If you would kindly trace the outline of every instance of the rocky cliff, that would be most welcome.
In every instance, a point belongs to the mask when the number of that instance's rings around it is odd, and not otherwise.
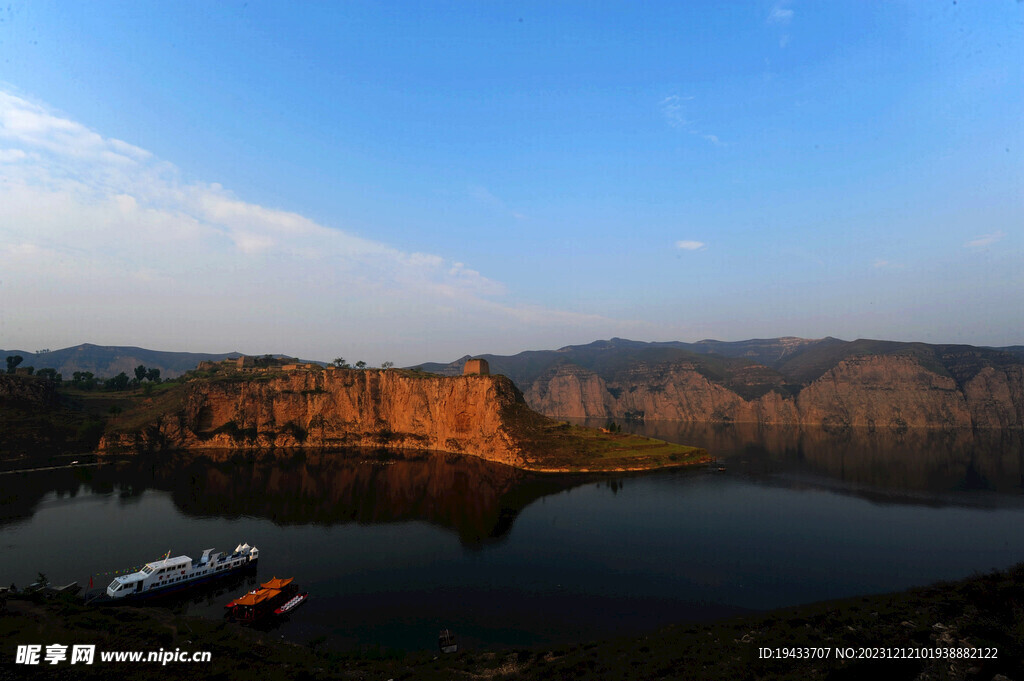
[[[509,379],[498,376],[474,376],[434,378],[397,371],[297,371],[251,378],[188,382],[166,398],[155,399],[111,425],[101,444],[101,449],[132,448],[154,449],[169,448],[200,449],[298,447],[373,447],[434,450],[455,453],[470,452],[487,460],[513,465],[523,464],[523,450],[511,433],[510,426],[527,409],[520,393]]]
[[[445,377],[405,370],[301,369],[244,373],[228,371],[215,378],[197,377],[138,401],[129,411],[111,418],[99,448],[103,451],[115,451],[307,448],[365,448],[419,450],[464,454],[520,468],[549,472],[578,472],[646,470],[705,462],[709,457],[703,449],[627,434],[602,432],[551,420],[530,409],[510,378],[478,375]]]
[[[1018,365],[981,367],[976,373],[957,376],[910,353],[849,356],[803,386],[789,382],[780,374],[758,365],[739,368],[726,376],[716,376],[701,365],[686,361],[655,364],[636,363],[605,377],[578,365],[564,364],[552,368],[527,387],[525,395],[529,405],[550,417],[613,417],[719,423],[756,423],[766,425],[823,426],[830,428],[860,427],[899,431],[908,428],[1024,428],[1024,367]]]

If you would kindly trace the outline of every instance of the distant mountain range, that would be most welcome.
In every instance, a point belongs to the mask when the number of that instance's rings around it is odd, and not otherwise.
[[[788,337],[730,342],[707,340],[694,343],[670,342],[647,343],[617,338],[550,351],[530,351],[511,356],[478,355],[489,362],[491,372],[507,375],[519,386],[531,408],[551,417],[616,418],[721,423],[755,423],[767,426],[823,426],[842,430],[853,426],[899,432],[911,427],[941,428],[1024,428],[1024,346],[997,348],[872,340],[808,339]],[[460,373],[468,356],[447,364],[427,363],[420,366],[426,371],[451,375]]]
[[[643,342],[617,338],[552,350],[529,351],[510,356],[484,354],[492,373],[511,377],[533,409],[552,417],[626,418],[773,425],[886,428],[897,432],[908,427],[951,428],[1024,428],[1024,346],[991,347],[870,340],[780,338],[728,342],[709,340],[694,342]],[[201,361],[240,356],[237,352],[217,354],[163,352],[134,347],[85,345],[44,353],[0,350],[0,357],[18,353],[25,358],[21,366],[52,367],[68,378],[76,371],[90,371],[99,378],[132,372],[137,365],[160,369],[163,377],[174,377],[194,368]],[[453,362],[420,364],[422,370],[443,375],[461,375],[467,356]]]
[[[983,366],[998,366],[1024,361],[1024,345],[997,348],[962,345],[940,345],[871,340],[844,341],[836,338],[810,339],[783,337],[729,342],[708,339],[695,342],[646,342],[617,338],[550,350],[527,351],[509,356],[486,354],[473,356],[488,360],[492,373],[507,375],[524,391],[543,374],[558,365],[571,364],[585,368],[605,378],[635,363],[654,364],[684,361],[697,362],[708,373],[727,373],[754,363],[772,369],[789,382],[801,385],[819,377],[841,360],[852,355],[910,353],[926,362],[943,367],[955,375],[968,376]],[[196,367],[200,361],[215,361],[242,356],[240,352],[214,353],[175,352],[154,350],[131,346],[105,346],[86,343],[80,345],[42,353],[20,350],[0,350],[0,359],[15,354],[23,357],[22,367],[53,368],[68,378],[76,371],[89,371],[101,379],[123,372],[130,374],[138,364],[160,369],[163,377],[176,377]],[[416,366],[428,372],[444,375],[460,375],[468,355],[448,363],[427,362]]]
[[[773,370],[773,385],[780,381],[797,386],[805,385],[822,375],[842,360],[850,356],[908,354],[916,357],[925,363],[966,381],[984,366],[1003,366],[1024,361],[1024,345],[997,348],[963,345],[947,345],[862,339],[846,341],[831,337],[812,339],[783,337],[729,342],[708,339],[693,343],[679,342],[646,342],[617,338],[545,351],[528,351],[509,356],[485,354],[471,356],[488,360],[491,372],[508,376],[524,391],[545,373],[560,365],[577,365],[607,380],[626,368],[639,364],[652,365],[683,362],[693,363],[710,378],[723,378],[756,364]],[[472,357],[468,355],[449,363],[425,363],[418,366],[425,371],[446,375],[460,375],[464,362]]]
[[[131,346],[103,346],[86,343],[67,348],[39,353],[15,350],[0,350],[0,358],[15,355],[23,356],[23,362],[18,366],[27,367],[31,366],[36,369],[53,368],[66,379],[70,379],[75,371],[91,372],[98,378],[112,377],[123,371],[130,376],[135,368],[141,364],[147,367],[160,369],[162,378],[174,378],[196,367],[200,361],[215,361],[242,356],[240,352],[213,353],[172,352],[152,350]],[[271,353],[277,356],[281,353]]]

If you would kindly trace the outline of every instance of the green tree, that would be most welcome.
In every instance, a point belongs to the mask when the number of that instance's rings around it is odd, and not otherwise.
[[[85,390],[92,390],[96,384],[96,380],[92,372],[76,371],[73,374],[73,378],[72,383],[74,387]]]
[[[348,369],[352,367],[345,361],[343,357],[338,357],[333,360],[332,365],[340,369]]]
[[[147,368],[143,365],[139,364],[134,370],[135,380],[136,384],[138,384],[145,380],[147,373]]]
[[[7,374],[13,374],[17,366],[22,362],[24,358],[19,355],[6,356],[7,370]]]
[[[151,368],[147,371],[146,378],[151,382],[159,384],[161,382],[160,373],[161,373],[159,368]]]
[[[36,375],[46,378],[55,382],[59,384],[62,380],[62,374],[57,373],[56,369],[52,368],[42,368],[36,371]]]
[[[366,362],[361,360],[356,362],[355,367],[357,369],[364,369],[366,366]]]
[[[131,381],[125,372],[121,372],[116,376],[106,380],[104,384],[105,389],[115,391],[122,391],[126,389]]]
[[[387,370],[393,367],[394,366],[394,362],[389,361],[385,361],[381,363],[381,367],[383,370]]]

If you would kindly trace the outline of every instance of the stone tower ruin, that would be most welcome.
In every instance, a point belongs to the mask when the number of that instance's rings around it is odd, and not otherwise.
[[[490,372],[488,362],[484,359],[470,359],[465,363],[464,368],[463,375],[489,375]]]

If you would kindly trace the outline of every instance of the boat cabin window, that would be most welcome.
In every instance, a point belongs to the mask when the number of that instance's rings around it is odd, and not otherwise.
[[[117,580],[114,580],[108,587],[109,590],[115,591],[119,589],[120,589],[121,585]]]
[[[142,569],[143,573],[147,575],[151,574],[154,570],[151,566],[147,565]]]

